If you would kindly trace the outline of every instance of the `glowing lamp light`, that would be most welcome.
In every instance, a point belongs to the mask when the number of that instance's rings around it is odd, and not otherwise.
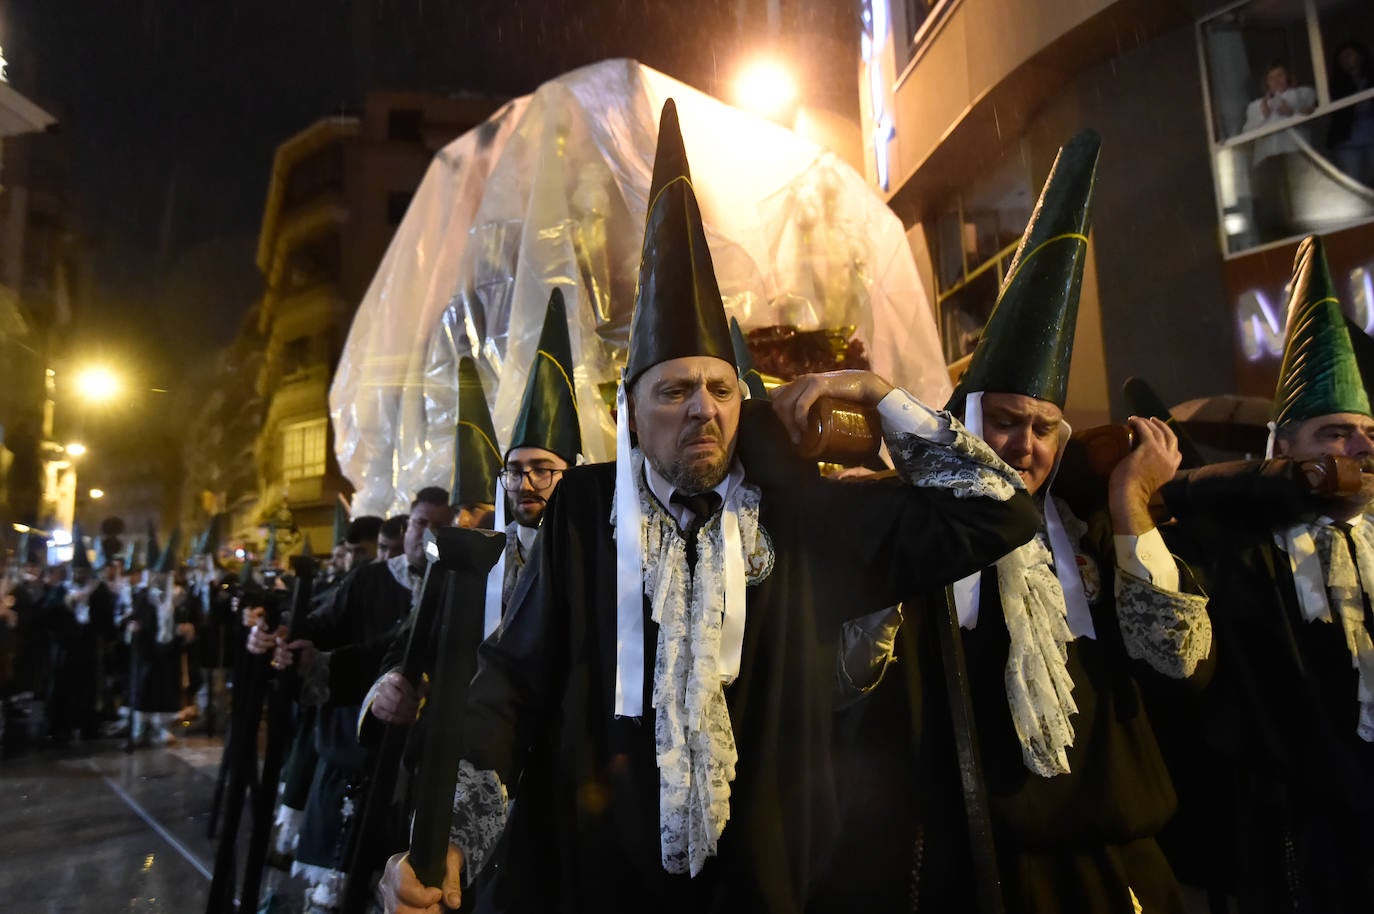
[[[79,457],[87,453],[87,449],[85,445],[78,442],[73,442],[66,445],[65,450],[68,455],[75,457]]]
[[[103,498],[105,494],[104,490],[99,488],[91,488],[88,494],[91,499],[96,500]]]
[[[775,119],[786,116],[797,102],[797,89],[795,80],[785,68],[773,61],[757,61],[743,70],[736,81],[736,95],[740,107],[766,118]]]
[[[69,531],[59,528],[52,531],[52,542],[58,546],[64,546],[71,545],[73,541],[71,533]]]
[[[107,401],[111,399],[119,392],[120,386],[119,379],[106,367],[91,367],[82,370],[77,375],[75,381],[76,391],[85,399],[97,402]]]

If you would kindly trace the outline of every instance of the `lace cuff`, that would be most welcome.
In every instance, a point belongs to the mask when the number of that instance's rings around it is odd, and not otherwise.
[[[1025,488],[1019,475],[999,458],[984,441],[973,435],[947,411],[934,412],[908,396],[900,405],[901,410],[916,413],[918,409],[940,418],[943,428],[934,439],[918,433],[916,429],[926,427],[926,422],[905,423],[893,420],[893,409],[882,409],[884,437],[898,474],[908,484],[922,487],[951,489],[957,498],[980,497],[1003,501],[1010,499],[1016,490]]]
[[[1147,664],[1162,675],[1176,679],[1184,679],[1193,675],[1198,665],[1211,651],[1212,632],[1206,597],[1163,590],[1126,571],[1118,569],[1116,587],[1118,621],[1128,655]]]
[[[301,672],[301,686],[297,703],[303,706],[321,706],[328,702],[330,697],[330,661],[333,653],[322,651],[317,653],[313,664]]]
[[[450,831],[450,842],[462,851],[464,859],[464,883],[469,884],[485,865],[506,824],[508,801],[506,789],[494,770],[477,771],[469,761],[461,761],[459,767],[454,797],[453,819]]]

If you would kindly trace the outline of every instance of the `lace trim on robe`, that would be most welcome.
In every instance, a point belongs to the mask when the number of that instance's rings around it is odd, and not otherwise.
[[[1045,778],[1070,772],[1066,749],[1073,744],[1075,733],[1070,717],[1079,711],[1071,695],[1074,686],[1067,669],[1067,644],[1074,639],[1068,625],[1064,594],[1052,564],[1051,552],[1042,533],[995,563],[1003,613],[1010,639],[1004,682],[1014,728],[1022,748],[1023,760],[1029,770]]]
[[[1352,559],[1346,538],[1330,526],[1319,526],[1315,532],[1318,552],[1327,571],[1326,587],[1330,609],[1320,621],[1331,622],[1333,612],[1339,619],[1353,666],[1357,671],[1357,700],[1360,708],[1357,726],[1358,737],[1368,742],[1374,742],[1374,643],[1364,621],[1364,598],[1374,587],[1374,535],[1368,530],[1372,521],[1368,519],[1350,529],[1356,554]]]
[[[904,482],[917,487],[950,489],[959,498],[988,498],[998,501],[1006,501],[1019,489],[1025,489],[1020,476],[1001,460],[982,439],[972,435],[945,410],[938,414],[948,422],[950,431],[954,433],[953,441],[947,444],[936,443],[914,434],[884,430],[884,437],[898,474]]]
[[[641,505],[645,595],[650,603],[651,617],[659,626],[654,672],[655,742],[660,778],[660,822],[661,862],[668,873],[697,875],[716,848],[730,815],[730,794],[738,756],[724,690],[726,680],[721,667],[721,640],[725,601],[722,512],[709,519],[698,534],[696,573],[688,575],[686,543],[671,516],[654,500],[643,480],[641,457],[635,454],[635,473]],[[771,541],[759,523],[760,491],[744,482],[723,510],[734,510],[738,518],[748,585],[755,585],[767,577],[776,563]]]
[[[464,880],[466,885],[483,869],[506,824],[509,802],[506,789],[494,770],[477,771],[469,761],[460,761],[453,802],[453,817],[450,829],[450,843],[462,850],[464,861]]]
[[[1193,675],[1199,663],[1207,657],[1211,649],[1212,629],[1205,596],[1163,590],[1144,580],[1118,568],[1115,580],[1118,622],[1127,654],[1134,659],[1143,661],[1160,674],[1175,679],[1186,679]]]

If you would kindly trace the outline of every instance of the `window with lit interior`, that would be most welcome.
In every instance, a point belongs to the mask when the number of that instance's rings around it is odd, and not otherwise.
[[[1313,233],[1326,233],[1374,220],[1374,65],[1369,50],[1374,44],[1374,5],[1366,0],[1245,0],[1198,22],[1198,33],[1219,220],[1228,256]]]
[[[325,471],[327,426],[327,419],[320,418],[286,425],[282,432],[282,479],[288,483],[296,479],[323,476]]]

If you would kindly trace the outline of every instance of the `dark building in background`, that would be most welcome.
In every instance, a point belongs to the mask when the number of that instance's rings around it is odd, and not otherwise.
[[[199,531],[211,510],[231,512],[230,538],[249,547],[261,545],[264,527],[275,523],[283,547],[298,547],[308,533],[316,550],[329,547],[336,501],[352,493],[334,458],[327,397],[331,378],[355,311],[433,155],[454,138],[485,120],[505,100],[473,95],[448,96],[413,92],[378,92],[367,95],[360,115],[323,118],[281,143],[274,158],[256,257],[264,282],[264,292],[205,390],[204,409],[189,429],[183,526]]]
[[[187,381],[195,393],[194,415],[181,438],[184,469],[180,504],[183,527],[195,535],[202,533],[209,518],[222,513],[229,517],[221,535],[237,532],[238,536],[220,544],[224,548],[244,547],[243,531],[250,531],[256,539],[259,486],[254,451],[264,414],[264,402],[253,383],[263,368],[264,346],[258,331],[259,311],[255,306],[244,316],[238,336],[197,376]]]
[[[1124,415],[1120,385],[1133,374],[1148,378],[1170,403],[1226,392],[1271,396],[1283,344],[1284,294],[1298,238],[1311,231],[1326,234],[1332,270],[1353,319],[1374,327],[1374,191],[1344,153],[1337,123],[1374,115],[1374,87],[1352,92],[1338,78],[1336,57],[1348,42],[1374,47],[1374,7],[1365,0],[1336,0],[1313,5],[1300,0],[1106,0],[1069,4],[1045,0],[863,0],[865,58],[860,70],[867,175],[904,221],[936,314],[948,361],[955,364],[976,342],[1057,147],[1081,127],[1096,128],[1104,140],[1067,412],[1075,424],[1090,425]],[[1275,62],[1285,67],[1294,113],[1262,124],[1248,120]]]
[[[57,484],[71,466],[53,439],[55,378],[51,366],[61,350],[63,332],[71,320],[74,296],[81,282],[66,169],[66,145],[54,118],[4,79],[0,79],[0,360],[5,378],[0,385],[0,519],[7,544],[15,525],[39,526],[71,525],[71,499],[58,499]]]

